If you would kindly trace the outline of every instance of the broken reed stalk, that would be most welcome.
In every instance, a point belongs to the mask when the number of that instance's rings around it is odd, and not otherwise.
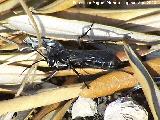
[[[2,109],[0,109],[0,114],[3,114],[8,112],[12,112],[21,111],[33,108],[44,106],[55,103],[59,102],[73,98],[77,97],[80,95],[84,97],[89,97],[93,98],[97,97],[104,96],[112,94],[117,91],[124,89],[134,87],[137,83],[138,85],[138,80],[136,79],[134,75],[130,74],[131,71],[132,73],[131,67],[129,67],[125,69],[122,69],[126,71],[127,72],[121,71],[117,71],[109,73],[98,78],[89,84],[90,88],[91,89],[83,88],[83,84],[70,85],[55,89],[50,89],[46,90],[43,92],[28,96],[24,96],[8,100],[1,101],[0,104],[0,105]],[[153,73],[153,75],[160,75],[160,58],[156,58],[158,59],[151,60],[147,62],[148,67],[151,73]]]

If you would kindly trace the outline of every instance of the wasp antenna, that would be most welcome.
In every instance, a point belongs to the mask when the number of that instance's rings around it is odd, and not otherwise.
[[[90,27],[92,28],[95,23],[96,22],[93,22]]]

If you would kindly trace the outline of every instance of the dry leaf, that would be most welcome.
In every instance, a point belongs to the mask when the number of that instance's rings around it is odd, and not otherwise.
[[[60,108],[56,110],[54,116],[53,115],[52,120],[62,120],[64,115],[65,115],[66,111],[68,110],[71,105],[74,100],[75,102],[75,99],[72,99],[68,101],[65,105]]]
[[[7,0],[0,0],[0,4],[1,3]]]
[[[15,50],[19,49],[18,45],[14,44],[7,43],[3,44],[0,48],[0,50],[4,50],[2,51],[6,50],[8,51],[11,50]]]
[[[137,84],[137,80],[130,74],[125,72],[123,72],[117,71],[119,72],[114,72],[110,73],[98,78],[94,81],[89,84],[89,89],[85,88],[83,90],[80,94],[80,96],[86,97],[90,97],[92,98],[104,96],[113,94],[113,93],[122,89],[129,88],[130,88],[136,85]]]
[[[52,111],[53,111],[59,107],[60,106],[62,105],[59,103],[54,103],[54,104],[42,107],[42,110],[36,114],[34,118],[32,119],[35,120],[40,120],[44,117],[49,113]]]
[[[129,60],[129,61],[131,65],[134,70],[135,74],[135,76],[138,80],[139,81],[141,86],[142,86],[143,91],[148,102],[149,106],[151,110],[155,120],[159,120],[160,118],[160,112],[159,114],[160,108],[160,89],[159,91],[158,87],[151,76],[148,71],[139,59],[130,46],[126,44],[124,44],[125,51],[128,56]]]
[[[124,51],[118,51],[116,54],[116,55],[120,60],[124,62],[124,61],[128,61],[128,58]],[[142,49],[144,50],[139,50],[135,51],[140,55],[138,56],[146,56],[146,55],[151,53],[156,50],[153,49],[151,50],[146,49]]]

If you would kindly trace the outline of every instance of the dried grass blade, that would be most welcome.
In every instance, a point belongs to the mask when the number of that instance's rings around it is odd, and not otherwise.
[[[158,13],[154,14],[149,14],[147,17],[147,15],[143,17],[143,16],[136,19],[136,18],[132,20],[130,20],[126,22],[122,25],[121,26],[121,27],[131,30],[137,31],[140,32],[138,31],[144,32],[159,31],[160,25],[160,21],[159,23],[160,19],[160,15],[159,11],[160,11],[159,9]]]
[[[126,22],[127,21],[138,17],[141,16],[155,12],[160,10],[160,8],[154,8],[140,9],[142,8],[136,9],[123,9],[117,10],[103,9],[99,9],[81,8],[71,8],[66,10],[65,10],[61,12],[56,13],[55,16],[62,17],[67,19],[67,18],[79,20],[83,20],[85,21],[99,23],[107,25],[117,26],[118,25]],[[140,22],[144,22],[146,21],[142,21]]]
[[[160,118],[160,92],[157,86],[153,80],[153,79],[149,73],[148,71],[143,64],[139,59],[130,46],[125,43],[124,46],[127,56],[128,54],[129,61],[134,70],[135,74],[139,81],[142,87],[144,93],[149,105],[155,120],[159,120]]]
[[[34,55],[37,53],[35,52],[30,53],[25,55],[23,55],[19,54],[21,55],[16,55],[11,57],[6,60],[3,60],[8,62],[4,62],[3,64],[0,64],[0,67],[4,67],[2,66],[6,65],[16,62],[26,60],[31,58],[35,56]]]
[[[60,11],[62,11],[73,6],[74,6],[79,3],[79,2],[84,3],[84,0],[57,0],[52,3],[48,5],[43,7],[36,10],[31,10],[35,13],[44,13],[42,14],[47,13],[52,13]]]
[[[27,54],[23,53],[10,53],[12,54],[8,53],[4,54],[0,54],[0,61],[7,61],[12,63],[13,62],[23,61],[27,60],[31,60],[31,61],[35,59],[36,55],[35,57],[36,53],[37,52],[32,52]]]
[[[24,78],[24,77],[27,73],[27,71],[25,71],[21,76],[21,73],[27,68],[25,67],[18,66],[8,65],[4,65],[6,66],[2,66],[4,67],[0,69],[0,77],[1,75],[0,79],[0,83],[1,85],[4,84],[20,84],[22,82],[22,78]],[[37,69],[36,74],[31,73],[30,76],[31,77],[33,77],[34,75],[35,79],[34,80],[38,82],[42,81],[40,80],[46,77],[47,75],[43,72],[38,70]]]
[[[79,85],[72,86],[68,86],[61,88],[55,89],[51,89],[47,90],[44,92],[38,93],[34,95],[29,96],[25,96],[12,99],[8,100],[1,101],[0,104],[0,105],[2,109],[0,109],[0,115],[4,114],[8,112],[12,112],[21,111],[29,109],[34,108],[51,104],[66,100],[73,98],[78,97],[78,96],[82,89],[83,84],[77,84]]]

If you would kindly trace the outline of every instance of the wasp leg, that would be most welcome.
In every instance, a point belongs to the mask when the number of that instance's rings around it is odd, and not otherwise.
[[[78,37],[78,42],[79,46],[82,46],[81,41],[83,37],[87,36],[88,38],[90,37],[86,34],[90,31],[91,31],[92,28],[94,24],[93,22],[89,27],[89,29],[84,33]]]
[[[92,28],[94,24],[95,23],[92,23],[87,31],[77,38],[80,39],[87,35],[87,34]]]
[[[29,68],[35,64],[43,60],[43,59],[36,61],[29,66],[24,69],[20,75],[21,75]]]
[[[75,68],[71,67],[71,69],[75,72],[79,79],[82,78],[82,77]],[[83,78],[82,80],[83,82],[88,89],[89,89],[89,86]]]
[[[50,75],[46,78],[45,77],[45,81],[47,81],[54,77],[55,73],[56,75],[57,70],[53,70],[55,71],[52,71]]]
[[[45,80],[46,81],[50,80],[52,77],[53,79],[53,77],[56,73],[58,70],[59,69],[55,66],[50,66],[53,70],[51,73]],[[54,60],[53,65],[58,62],[57,61],[57,60]]]

